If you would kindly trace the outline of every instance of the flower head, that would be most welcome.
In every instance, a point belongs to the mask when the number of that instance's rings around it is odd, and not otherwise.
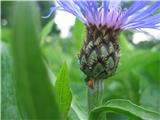
[[[160,1],[155,2],[153,3],[150,1],[146,1],[142,0],[134,1],[128,9],[129,10],[123,9],[121,7],[121,0],[102,0],[101,2],[98,0],[56,0],[58,4],[58,6],[57,7],[53,7],[52,6],[50,14],[46,17],[49,17],[56,9],[68,12],[74,15],[86,25],[88,26],[91,25],[96,25],[97,27],[102,26],[106,26],[115,29],[120,29],[124,30],[129,29],[135,29],[139,30],[143,28],[147,28],[160,29],[160,14],[156,14],[156,12],[160,10]]]
[[[133,2],[131,6],[127,10],[121,8],[121,0],[84,0],[56,0],[58,4],[57,8],[52,6],[50,14],[46,18],[52,14],[55,9],[60,10],[68,12],[74,15],[85,24],[87,31],[87,36],[84,45],[81,50],[79,58],[81,69],[87,76],[87,82],[90,79],[96,80],[99,79],[103,79],[107,78],[115,73],[119,60],[119,45],[117,41],[117,37],[122,30],[130,29],[134,29],[142,31],[144,27],[145,28],[160,29],[160,14],[156,13],[160,10],[160,1],[155,2],[138,0],[138,1]]]

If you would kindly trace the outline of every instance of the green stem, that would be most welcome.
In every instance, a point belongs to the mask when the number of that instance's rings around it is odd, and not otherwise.
[[[95,107],[96,107],[102,104],[103,95],[103,91],[104,87],[103,84],[103,80],[93,80],[93,88],[88,87],[88,104],[89,112]]]

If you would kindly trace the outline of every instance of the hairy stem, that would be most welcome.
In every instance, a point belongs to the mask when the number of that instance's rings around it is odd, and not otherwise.
[[[96,107],[102,104],[103,95],[103,91],[104,87],[103,84],[103,80],[93,80],[93,87],[89,87],[88,85],[88,104],[89,112],[95,107]]]

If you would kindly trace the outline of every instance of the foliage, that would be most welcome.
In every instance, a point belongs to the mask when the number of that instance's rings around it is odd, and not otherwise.
[[[56,120],[56,119],[60,119],[60,114],[58,111],[58,107],[56,103],[55,104],[55,99],[53,87],[49,78],[48,75],[41,53],[39,46],[39,33],[38,35],[40,28],[39,13],[37,7],[35,3],[27,2],[16,2],[13,9],[14,9],[13,18],[13,39],[12,43],[13,57],[14,67],[16,88],[17,98],[19,102],[19,106],[22,111],[22,118],[25,119],[25,118],[30,119],[49,119],[53,118]],[[28,24],[23,24],[26,23]]]
[[[90,114],[90,120],[97,120],[100,116],[101,115],[105,114],[105,112],[112,112],[110,111],[121,113],[127,115],[131,120],[131,118],[133,119],[137,119],[137,118],[153,120],[158,120],[160,119],[160,115],[157,113],[150,111],[147,110],[134,104],[127,100],[119,99],[114,99],[116,100],[111,100],[106,103],[103,105],[93,109]]]
[[[8,119],[20,119],[20,115],[17,105],[15,94],[15,90],[13,86],[14,86],[13,80],[13,76],[11,59],[11,55],[9,51],[9,49],[7,45],[3,43],[1,43],[1,58],[2,56],[1,63],[1,67],[2,71],[1,76],[2,81],[1,82],[2,86],[1,90],[2,89],[1,93],[2,97],[1,101],[2,107],[1,105],[2,110],[1,113],[2,111],[1,115],[2,113],[2,118],[7,120]]]
[[[62,69],[60,72],[59,76],[57,78],[55,85],[56,98],[58,102],[62,113],[64,118],[66,119],[67,113],[69,109],[71,103],[72,97],[72,96],[69,86],[69,82],[67,74],[68,76],[67,66],[65,62]]]
[[[52,20],[41,29],[40,20],[43,21],[39,14],[40,13],[35,2],[14,2],[14,7],[10,8],[13,12],[13,17],[11,17],[12,27],[8,26],[6,27],[2,26],[2,40],[1,44],[2,68],[2,89],[2,120],[15,119],[27,119],[31,118],[36,119],[53,119],[58,120],[62,119],[75,120],[80,120],[95,119],[105,113],[107,120],[137,120],[141,119],[156,120],[160,119],[160,62],[159,41],[155,44],[144,46],[146,45],[140,46],[142,45],[135,46],[126,40],[126,34],[120,34],[119,41],[121,49],[121,57],[117,72],[110,78],[105,81],[105,86],[103,103],[100,107],[95,108],[88,114],[87,97],[87,87],[85,81],[84,83],[85,75],[80,70],[77,56],[85,38],[85,28],[81,22],[76,20],[75,26],[71,29],[72,36],[66,39],[61,39],[55,30],[51,29],[55,24],[53,20]]]

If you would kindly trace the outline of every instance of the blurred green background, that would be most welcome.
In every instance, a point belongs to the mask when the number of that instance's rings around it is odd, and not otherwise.
[[[25,65],[19,61],[21,60],[24,60],[26,64],[33,66],[36,64],[39,66],[40,62],[36,62],[42,57],[42,62],[44,61],[45,65],[44,65],[47,70],[47,74],[49,74],[49,78],[54,84],[56,79],[59,74],[64,62],[66,62],[68,67],[68,78],[69,82],[68,87],[69,85],[72,95],[72,100],[71,107],[67,116],[68,120],[85,119],[87,115],[87,88],[86,84],[84,80],[86,76],[81,72],[79,68],[78,57],[79,52],[85,38],[85,27],[80,21],[76,20],[75,24],[70,30],[72,35],[64,39],[59,36],[60,32],[57,28],[55,23],[53,19],[54,15],[47,19],[43,19],[39,17],[48,14],[48,13],[53,3],[51,2],[36,2],[38,7],[37,11],[29,11],[36,15],[40,13],[37,18],[40,23],[29,21],[33,17],[30,13],[23,10],[17,9],[17,12],[15,7],[13,7],[16,2],[4,2],[0,2],[2,7],[1,20],[1,28],[2,32],[1,41],[1,51],[2,61],[1,66],[2,88],[2,111],[1,115],[5,120],[14,119],[19,119],[22,114],[17,107],[18,102],[15,102],[20,99],[15,95],[21,95],[21,88],[17,88],[16,81],[11,79],[17,78],[13,74],[19,70],[11,70],[16,62],[16,66]],[[141,42],[138,44],[134,44],[133,40],[133,36],[134,32],[127,31],[120,34],[119,41],[121,49],[121,57],[119,65],[117,71],[115,75],[105,80],[105,88],[104,97],[105,95],[104,103],[108,100],[117,98],[128,99],[134,103],[138,105],[153,111],[160,112],[160,41],[154,39],[150,41]],[[19,41],[18,32],[19,31],[25,36],[20,36],[21,38],[26,37],[29,33],[22,33],[28,31],[27,25],[32,29],[34,25],[40,31],[36,33],[39,37],[38,42],[36,42],[40,45],[36,48],[31,41],[35,37],[30,36],[30,42],[26,43],[22,45],[23,40]],[[111,112],[107,116],[109,120],[123,120],[127,119],[127,117],[116,113]],[[41,87],[41,86],[49,84],[42,81],[36,86],[30,86],[34,89],[40,90],[45,88]],[[28,71],[30,70],[29,75],[39,75],[43,78],[43,71],[41,75],[36,73],[34,67],[30,68],[26,67]],[[30,62],[28,64],[21,55],[24,54],[22,50],[28,50],[27,55],[29,56],[25,59]],[[27,20],[22,23],[18,22],[18,17],[23,18],[27,18],[25,16],[29,17],[27,23]],[[16,10],[17,14],[17,21],[11,17]],[[37,95],[37,93],[32,92],[31,96]],[[33,51],[37,51],[30,56],[29,55]],[[29,96],[28,91],[25,92],[27,93],[26,98]],[[41,54],[41,57],[36,55],[37,53]],[[26,28],[26,30],[20,30],[21,28]],[[28,74],[23,74],[25,78]],[[17,51],[22,51],[21,53],[17,53]],[[21,58],[19,60],[14,57]],[[48,78],[44,76],[44,80]],[[30,84],[30,83],[21,83],[24,84]],[[50,99],[49,94],[48,95],[48,99]],[[16,41],[13,40],[17,37]],[[46,89],[50,90],[47,86]],[[30,81],[32,85],[33,81]],[[43,108],[37,108],[42,110]],[[25,113],[24,116],[28,116]],[[43,66],[39,68],[40,70]],[[22,27],[24,23],[24,27]]]

